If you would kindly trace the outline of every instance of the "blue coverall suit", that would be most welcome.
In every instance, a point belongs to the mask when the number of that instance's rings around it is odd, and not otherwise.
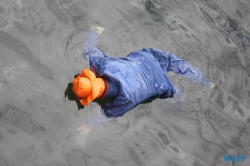
[[[153,100],[157,98],[172,98],[176,90],[173,84],[169,80],[166,72],[170,71],[187,77],[197,83],[209,84],[209,80],[205,79],[201,71],[196,67],[192,67],[188,62],[168,52],[151,48],[145,48],[139,51],[132,52],[125,57],[119,58],[114,58],[108,57],[99,49],[96,46],[98,35],[94,30],[87,35],[84,45],[84,55],[90,62],[91,69],[94,69],[98,77],[104,77],[106,76],[118,87],[119,91],[118,95],[110,102],[101,106],[105,114],[109,117],[114,117],[123,116],[127,112],[143,101],[149,98]]]

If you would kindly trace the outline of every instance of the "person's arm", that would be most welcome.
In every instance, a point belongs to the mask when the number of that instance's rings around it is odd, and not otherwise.
[[[89,60],[89,57],[103,57],[104,55],[102,51],[97,47],[96,46],[97,41],[98,37],[98,35],[102,34],[102,32],[106,29],[99,27],[92,27],[91,30],[93,30],[89,33],[87,35],[85,39],[84,44],[83,52],[85,59]]]
[[[192,81],[196,83],[200,83],[205,84],[210,86],[211,84],[203,75],[203,74],[200,69],[191,65],[186,61],[174,55],[169,52],[167,52],[160,50],[152,48],[146,48],[142,50],[151,53],[159,63],[162,69],[167,72],[171,71],[175,73],[180,74],[188,78]]]
[[[115,119],[110,117],[109,117],[105,115],[104,111],[101,108],[101,110],[96,112],[93,116],[89,117],[86,123],[82,124],[78,129],[81,133],[87,134],[95,127],[108,121],[113,120]]]

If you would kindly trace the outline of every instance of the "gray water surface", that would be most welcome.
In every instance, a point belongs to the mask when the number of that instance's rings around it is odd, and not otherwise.
[[[250,161],[250,29],[250,0],[150,0],[0,0],[0,166],[154,166],[239,166],[250,166]],[[98,40],[98,47],[104,51],[106,55],[113,57],[121,57],[145,47],[152,47],[168,51],[185,59],[195,66],[199,67],[207,78],[216,85],[211,92],[207,87],[195,84],[180,76],[169,73],[169,77],[176,87],[182,91],[185,101],[184,105],[179,103],[174,99],[155,100],[154,102],[140,105],[116,120],[97,126],[87,134],[81,134],[77,129],[101,108],[94,102],[78,112],[77,104],[64,96],[65,90],[76,74],[84,68],[89,68],[88,62],[83,58],[82,52],[84,38],[93,25],[104,27],[105,31]],[[246,155],[245,161],[233,163],[224,161],[224,155]]]

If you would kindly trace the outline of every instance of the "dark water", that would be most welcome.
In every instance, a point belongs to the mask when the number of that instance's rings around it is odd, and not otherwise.
[[[229,1],[193,0],[98,0],[93,1],[81,0],[0,0],[0,135],[0,166],[112,166],[150,166],[161,165],[175,166],[250,165],[250,128],[250,10],[250,4],[248,0]],[[200,68],[208,79],[215,84],[215,88],[211,91],[201,85],[196,85],[179,76],[169,73],[170,79],[184,94],[185,106],[177,103],[174,99],[162,100],[157,100],[152,103],[140,105],[115,121],[96,126],[89,134],[80,134],[77,129],[99,110],[99,106],[93,102],[82,110],[78,111],[76,103],[65,98],[64,93],[67,86],[81,69],[89,67],[82,55],[83,41],[91,26],[102,26],[106,29],[99,39],[98,46],[108,55],[114,57],[126,56],[130,52],[147,47],[152,47],[169,51],[187,60],[192,64]],[[224,161],[224,155],[245,155],[247,159],[243,162],[232,163]]]

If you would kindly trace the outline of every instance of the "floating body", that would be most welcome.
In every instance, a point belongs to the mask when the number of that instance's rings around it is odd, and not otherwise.
[[[95,98],[102,97],[102,98],[111,97],[113,100],[101,106],[105,114],[109,117],[115,117],[122,116],[137,105],[147,99],[153,100],[157,98],[172,98],[176,92],[174,85],[170,82],[166,73],[170,71],[187,77],[196,83],[210,84],[210,82],[205,78],[200,70],[196,67],[191,66],[188,62],[168,52],[152,48],[145,48],[139,51],[132,52],[125,57],[117,58],[112,58],[107,56],[100,50],[96,46],[98,33],[94,31],[88,34],[84,46],[84,52],[85,58],[89,60],[90,64],[90,68],[96,77],[91,80],[103,79],[105,88],[99,96],[100,87],[96,87],[93,83],[92,92],[90,93],[88,87],[86,89],[92,96],[83,97],[83,98],[76,93],[83,105],[86,105]],[[86,73],[84,69],[82,73]],[[74,90],[75,85],[74,83],[73,88]],[[95,95],[92,95],[95,92]],[[81,75],[77,77],[81,77]]]

